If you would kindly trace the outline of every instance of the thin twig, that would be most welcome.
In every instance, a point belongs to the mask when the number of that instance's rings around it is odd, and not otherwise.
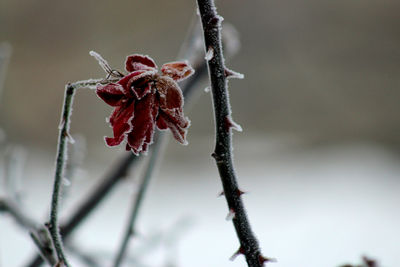
[[[41,255],[51,267],[57,264],[57,260],[54,251],[51,238],[49,233],[46,228],[42,228],[35,232],[31,231],[30,234],[31,237],[37,247],[38,248]]]
[[[199,10],[204,34],[205,47],[212,89],[216,129],[216,143],[214,153],[212,154],[216,161],[230,213],[233,214],[233,223],[240,243],[240,247],[237,254],[244,254],[249,267],[261,267],[268,259],[262,256],[258,242],[251,228],[241,197],[242,192],[239,189],[233,164],[232,156],[231,131],[234,124],[231,118],[231,111],[228,97],[226,73],[227,69],[224,64],[224,59],[221,44],[221,26],[222,18],[217,13],[213,0],[197,0]]]
[[[135,227],[136,219],[139,213],[142,201],[146,192],[158,160],[158,156],[161,152],[163,145],[162,138],[163,133],[157,132],[155,138],[155,142],[152,147],[151,154],[146,168],[145,173],[141,180],[139,185],[138,192],[134,195],[131,212],[129,218],[127,226],[119,249],[113,265],[114,267],[118,267],[122,262],[124,258],[130,239],[134,235],[135,231]]]
[[[69,83],[66,87],[61,121],[59,137],[58,149],[56,161],[56,167],[53,190],[51,205],[50,216],[49,221],[46,226],[48,227],[57,255],[59,261],[61,265],[69,266],[64,252],[63,247],[61,236],[59,230],[58,220],[58,216],[59,200],[61,195],[62,183],[64,173],[66,158],[67,144],[69,136],[69,132],[70,116],[72,111],[72,107],[73,99],[76,88]]]
[[[39,228],[39,224],[29,217],[25,215],[25,212],[24,212],[19,209],[17,204],[10,200],[4,199],[0,199],[0,212],[8,212],[15,220],[20,226],[29,230],[36,230]]]
[[[26,212],[22,211],[20,206],[16,203],[9,199],[0,199],[0,212],[7,212],[10,216],[14,218],[19,225],[26,230],[30,232],[30,235],[40,252],[42,256],[49,264],[53,265],[57,263],[49,234],[46,228],[41,228],[39,224],[35,220],[30,217],[26,215]]]

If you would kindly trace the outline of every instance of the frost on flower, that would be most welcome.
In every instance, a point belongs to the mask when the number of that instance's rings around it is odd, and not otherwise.
[[[127,57],[125,67],[129,74],[125,75],[117,83],[109,83],[105,85],[97,85],[96,93],[103,101],[115,108],[108,121],[113,129],[113,137],[106,137],[105,140],[108,146],[117,146],[126,140],[126,149],[131,151],[137,155],[141,152],[147,152],[149,146],[153,141],[154,131],[156,127],[160,130],[170,129],[175,139],[182,144],[187,144],[186,137],[186,133],[190,123],[183,113],[183,96],[180,88],[177,83],[193,74],[195,70],[185,61],[173,62],[164,64],[161,68],[161,74],[158,73],[157,64],[148,56],[136,54]]]

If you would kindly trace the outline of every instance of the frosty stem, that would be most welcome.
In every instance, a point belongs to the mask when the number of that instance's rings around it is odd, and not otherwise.
[[[135,233],[135,227],[136,219],[139,213],[140,207],[149,184],[159,157],[158,157],[163,146],[163,138],[164,133],[157,133],[155,140],[147,166],[144,174],[140,182],[138,192],[134,196],[127,226],[119,249],[113,265],[115,267],[119,267],[123,260],[131,238]]]
[[[238,254],[244,254],[249,267],[261,267],[266,260],[261,254],[258,242],[250,226],[241,197],[242,192],[239,190],[232,158],[231,129],[231,112],[227,89],[227,80],[225,74],[226,66],[225,68],[221,44],[221,26],[222,18],[217,15],[215,6],[213,0],[197,0],[204,34],[205,47],[207,54],[207,58],[212,90],[216,129],[216,144],[214,153],[212,154],[216,161],[223,187],[224,193],[230,212],[234,215],[232,220],[240,243]]]
[[[76,88],[70,84],[67,84],[66,86],[63,109],[62,113],[58,145],[58,149],[56,161],[56,166],[53,190],[51,205],[50,218],[47,226],[49,230],[53,243],[57,256],[61,266],[69,266],[64,252],[63,247],[61,236],[59,231],[58,218],[59,199],[60,201],[62,183],[66,159],[67,144],[69,136],[69,131],[70,117],[72,109],[73,98],[75,93]]]

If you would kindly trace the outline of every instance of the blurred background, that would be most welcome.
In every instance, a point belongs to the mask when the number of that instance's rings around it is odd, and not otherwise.
[[[279,260],[270,266],[337,266],[348,262],[358,263],[362,254],[377,258],[385,266],[397,266],[400,262],[398,251],[400,240],[400,215],[398,209],[400,198],[400,118],[400,2],[395,0],[332,1],[324,0],[280,1],[249,0],[218,0],[218,13],[240,33],[241,49],[228,63],[231,69],[245,74],[245,80],[232,80],[229,84],[234,119],[245,131],[234,135],[235,158],[240,184],[249,194],[245,196],[250,218],[266,255]],[[48,208],[61,107],[65,83],[91,78],[103,78],[105,74],[88,52],[95,49],[116,69],[123,69],[125,57],[133,53],[149,54],[160,65],[175,60],[195,15],[195,1],[75,1],[22,1],[0,0],[0,137],[2,153],[1,176],[6,177],[6,158],[16,146],[24,154],[21,188],[27,210],[41,222]],[[147,195],[139,225],[145,236],[160,230],[166,232],[182,218],[190,218],[191,223],[176,248],[178,255],[172,259],[177,266],[246,266],[241,256],[232,263],[227,260],[239,247],[231,223],[224,220],[227,211],[224,199],[215,199],[221,188],[216,169],[210,155],[213,149],[214,128],[210,93],[204,92],[209,83],[205,79],[198,87],[195,99],[185,110],[192,123],[188,136],[189,146],[181,146],[173,140],[167,145],[165,157]],[[112,133],[105,120],[111,111],[89,88],[77,91],[70,133],[85,140],[85,157],[71,187],[65,214],[81,200],[108,167],[124,150],[106,148],[102,137]],[[75,236],[76,242],[86,250],[114,252],[120,239],[131,197],[139,174],[135,172],[110,198],[105,207],[95,214]],[[0,266],[22,266],[27,263],[34,249],[26,233],[15,225],[10,217],[0,216]],[[170,252],[165,248],[149,252],[144,266],[162,266]]]

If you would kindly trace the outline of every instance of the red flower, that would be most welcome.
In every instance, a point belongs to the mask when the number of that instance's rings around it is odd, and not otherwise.
[[[110,83],[106,85],[97,85],[96,93],[104,101],[115,108],[110,117],[109,122],[113,130],[114,137],[106,137],[105,140],[108,146],[116,146],[125,140],[127,141],[126,148],[136,154],[147,151],[148,147],[153,141],[155,126],[161,130],[170,129],[175,139],[183,144],[187,144],[186,137],[187,128],[189,127],[189,120],[183,115],[183,96],[177,82],[183,80],[195,72],[187,62],[173,62],[164,64],[161,69],[162,74],[157,74],[157,67],[155,63],[150,57],[136,54],[127,57],[126,64],[126,70],[130,73],[123,77],[116,83]]]

